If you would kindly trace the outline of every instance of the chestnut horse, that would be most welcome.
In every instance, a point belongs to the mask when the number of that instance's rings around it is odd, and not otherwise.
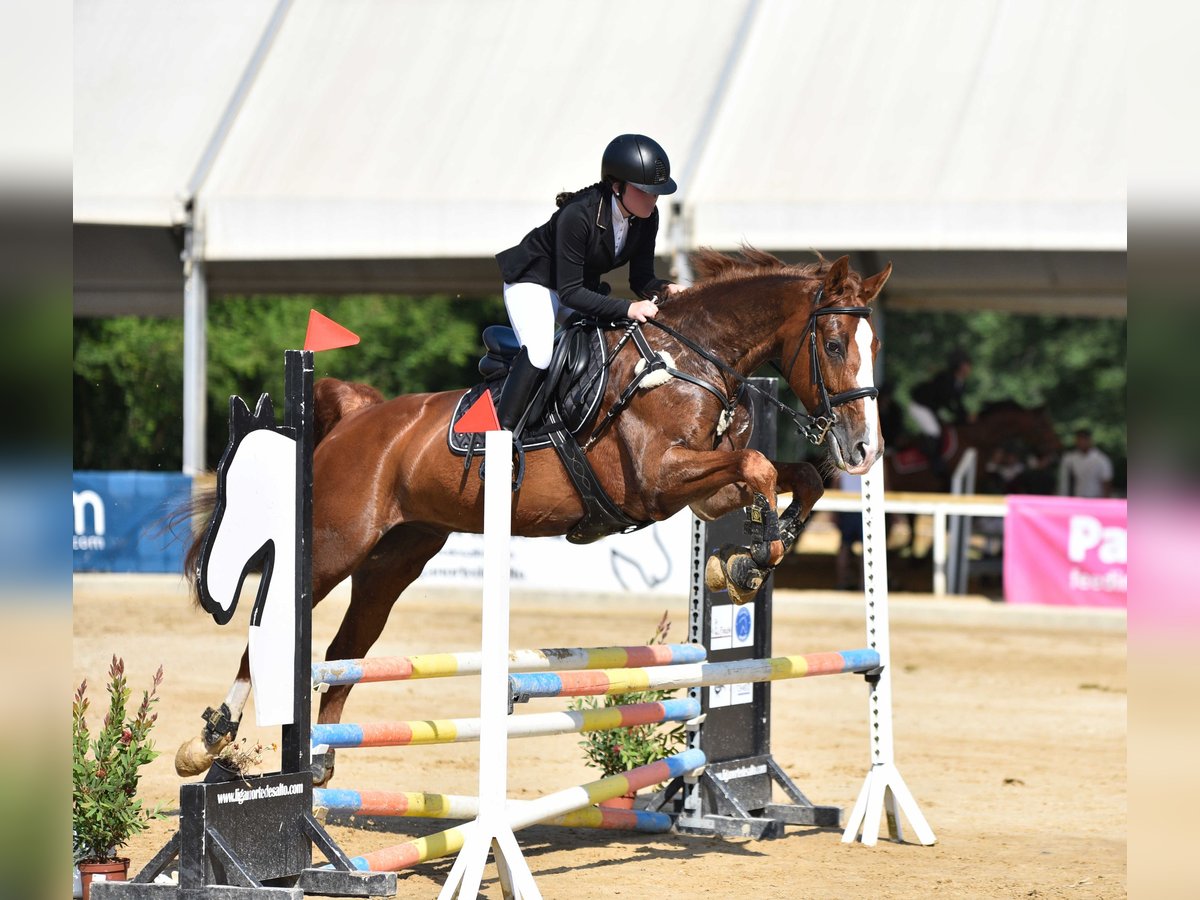
[[[822,492],[822,478],[809,463],[774,463],[746,446],[753,426],[743,382],[768,361],[781,362],[783,376],[812,416],[783,409],[814,440],[827,446],[834,464],[853,473],[865,473],[883,451],[872,374],[878,343],[867,316],[892,267],[866,279],[850,269],[847,257],[792,267],[769,255],[746,247],[739,258],[704,249],[692,260],[700,280],[680,296],[662,301],[657,318],[642,327],[643,337],[683,376],[637,392],[603,430],[598,424],[632,379],[641,354],[613,328],[605,335],[612,365],[598,417],[577,435],[602,486],[618,509],[636,521],[662,520],[689,506],[706,521],[743,506],[756,505],[765,524],[761,544],[726,554],[710,566],[709,578],[743,602],[787,551]],[[347,576],[353,580],[350,604],[325,658],[362,658],[381,634],[393,604],[453,532],[482,532],[483,496],[480,478],[447,449],[449,419],[464,391],[404,395],[383,403],[374,389],[323,378],[314,387],[318,439],[314,454],[312,593],[316,604]],[[556,453],[546,449],[529,452],[523,484],[514,496],[512,534],[526,536],[565,535],[584,515],[584,507]],[[236,728],[249,691],[246,656],[223,708],[207,713],[200,758],[222,744]],[[321,696],[318,722],[338,723],[351,686],[334,686]],[[332,773],[332,757],[314,759],[314,780],[323,784]],[[793,494],[792,506],[779,517],[776,492]]]

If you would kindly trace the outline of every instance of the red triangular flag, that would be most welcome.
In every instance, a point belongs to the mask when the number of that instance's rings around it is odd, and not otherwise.
[[[311,310],[303,349],[310,351],[320,351],[340,348],[355,345],[360,342],[359,336],[325,316],[315,310]]]
[[[501,430],[499,424],[494,404],[489,390],[485,390],[481,396],[455,424],[453,429],[455,433],[475,433]]]

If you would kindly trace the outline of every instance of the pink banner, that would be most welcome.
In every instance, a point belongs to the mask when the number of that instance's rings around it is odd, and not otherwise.
[[[1004,530],[1004,589],[1007,602],[1115,607],[1127,607],[1127,500],[1010,495]]]

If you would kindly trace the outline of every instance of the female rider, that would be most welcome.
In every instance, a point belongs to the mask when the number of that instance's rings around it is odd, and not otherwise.
[[[551,360],[555,327],[576,312],[604,319],[629,318],[643,323],[658,313],[652,298],[679,294],[684,288],[654,275],[654,254],[659,218],[656,206],[658,196],[676,192],[667,155],[657,142],[641,134],[623,134],[613,139],[603,151],[600,182],[556,198],[558,209],[546,223],[528,233],[519,244],[496,255],[504,281],[503,294],[510,321],[522,348],[511,367],[496,412],[501,427],[513,431]],[[640,299],[631,302],[608,296],[610,286],[601,282],[601,276],[628,263],[631,289]]]

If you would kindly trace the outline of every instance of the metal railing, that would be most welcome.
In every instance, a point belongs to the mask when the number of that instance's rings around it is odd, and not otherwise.
[[[1005,517],[1007,513],[1007,501],[1004,496],[967,494],[893,492],[885,494],[884,507],[885,514],[908,513],[932,516],[933,594],[943,596],[950,592],[950,521],[959,520],[962,535],[969,536],[971,519],[981,517]],[[814,507],[814,511],[849,512],[861,512],[863,508],[862,497],[857,493],[833,490],[826,492]],[[965,558],[967,541],[965,537],[957,542],[956,553],[963,554],[954,568],[954,592],[965,592],[966,582]]]

